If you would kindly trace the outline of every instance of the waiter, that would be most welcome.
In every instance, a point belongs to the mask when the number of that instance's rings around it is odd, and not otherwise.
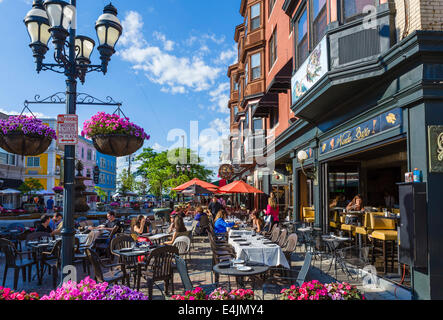
[[[214,218],[216,216],[218,212],[222,209],[222,205],[218,202],[218,200],[216,196],[215,195],[212,199],[211,203],[209,204],[208,208],[211,212]]]

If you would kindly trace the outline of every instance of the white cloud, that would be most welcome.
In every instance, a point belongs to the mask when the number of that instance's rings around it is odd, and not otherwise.
[[[10,116],[19,115],[20,115],[21,112],[19,112],[12,110],[6,110],[2,108],[0,108],[0,113],[3,113]],[[40,118],[52,118],[42,113],[37,112],[33,112],[33,114],[35,117]],[[22,114],[28,116],[29,116],[33,115],[30,112],[27,111]],[[0,0],[0,4],[1,2],[3,0]]]
[[[197,92],[210,89],[223,70],[220,68],[212,67],[206,64],[201,57],[195,55],[192,57],[179,57],[166,52],[158,47],[150,45],[142,36],[143,20],[140,14],[134,11],[130,11],[126,16],[122,23],[125,31],[122,37],[121,45],[123,46],[119,54],[123,59],[133,64],[133,70],[144,71],[147,77],[153,82],[159,84],[175,93],[184,93],[188,90]],[[167,41],[165,36],[164,40]]]
[[[226,83],[219,84],[217,88],[209,93],[211,102],[215,103],[216,104],[208,108],[213,111],[216,111],[222,113],[229,113],[228,103],[229,101],[229,94],[230,84],[226,82]]]
[[[168,51],[172,51],[174,48],[175,43],[173,41],[169,40],[167,40],[165,35],[159,32],[155,31],[153,34],[155,38],[163,43],[164,49],[164,50]]]
[[[152,149],[157,152],[160,152],[165,151],[168,149],[164,147],[156,142],[156,143],[153,144]]]
[[[237,62],[238,54],[237,46],[235,45],[233,45],[232,49],[229,49],[221,52],[219,56],[215,61],[216,63],[223,64],[230,64],[228,65],[234,64]]]

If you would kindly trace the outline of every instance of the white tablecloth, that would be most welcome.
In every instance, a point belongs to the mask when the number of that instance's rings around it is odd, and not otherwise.
[[[276,245],[266,245],[262,243],[264,239],[258,240],[257,237],[252,237],[252,231],[245,231],[229,230],[229,236],[234,235],[241,235],[243,239],[246,239],[246,241],[252,243],[242,247],[235,241],[230,237],[228,243],[232,245],[235,250],[238,259],[248,260],[254,262],[261,263],[265,264],[269,266],[278,266],[280,265],[286,268],[290,268],[289,264],[280,246]]]

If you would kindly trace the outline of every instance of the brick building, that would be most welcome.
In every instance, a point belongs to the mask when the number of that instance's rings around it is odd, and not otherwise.
[[[443,295],[443,271],[439,243],[443,243],[443,235],[437,226],[443,223],[441,193],[443,186],[443,76],[443,2],[433,0],[268,0],[262,1],[242,0],[240,6],[240,13],[244,20],[235,30],[235,39],[239,47],[238,63],[229,67],[228,74],[231,80],[231,144],[230,157],[238,179],[244,179],[269,194],[272,190],[277,194],[281,208],[290,210],[294,221],[304,221],[308,212],[314,212],[314,225],[327,232],[336,228],[343,231],[344,222],[337,220],[331,205],[336,197],[344,197],[346,203],[359,193],[368,211],[386,209],[386,194],[393,199],[389,209],[400,213],[399,228],[380,233],[380,238],[371,237],[383,245],[384,260],[376,257],[377,272],[390,279],[401,278],[400,268],[406,267],[413,296],[418,299],[441,299]],[[422,173],[422,184],[402,184],[406,173],[416,169]],[[387,242],[396,244],[391,256],[392,264],[388,269],[385,246]],[[249,202],[250,206],[263,207],[266,200],[257,198]],[[263,130],[265,138],[262,142],[254,136],[255,130]],[[355,226],[349,225],[351,237],[355,235]],[[261,160],[257,151],[263,151],[266,161]]]

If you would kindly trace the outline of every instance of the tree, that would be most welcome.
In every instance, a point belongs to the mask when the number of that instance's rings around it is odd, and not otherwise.
[[[103,199],[107,199],[107,193],[101,188],[102,187],[96,186],[94,187],[95,191],[99,197],[101,202],[103,202]]]
[[[135,184],[135,189],[137,194],[142,197],[146,196],[148,189],[148,185],[146,179],[142,179],[142,181],[136,181]]]
[[[44,189],[43,185],[42,185],[38,179],[32,178],[30,178],[25,181],[25,182],[21,184],[19,188],[18,188],[21,193],[25,195],[32,195]]]
[[[118,177],[119,190],[118,190],[121,194],[125,195],[129,192],[133,191],[135,187],[135,177],[131,174],[129,173],[128,169],[123,169],[121,174]]]
[[[196,164],[191,164],[191,172],[177,172],[176,167],[177,163],[171,160],[175,156],[177,159],[180,154],[181,149],[175,149],[158,153],[151,148],[144,148],[142,153],[136,157],[138,161],[139,159],[142,163],[138,169],[138,173],[149,181],[150,192],[157,197],[162,197],[165,190],[167,190],[172,198],[176,196],[176,192],[171,189],[188,181],[194,178],[197,178],[203,180],[208,180],[213,172],[207,169],[201,164],[203,160],[196,155],[191,149],[186,149],[186,163],[191,159],[195,159]],[[179,164],[185,164],[181,160]]]

